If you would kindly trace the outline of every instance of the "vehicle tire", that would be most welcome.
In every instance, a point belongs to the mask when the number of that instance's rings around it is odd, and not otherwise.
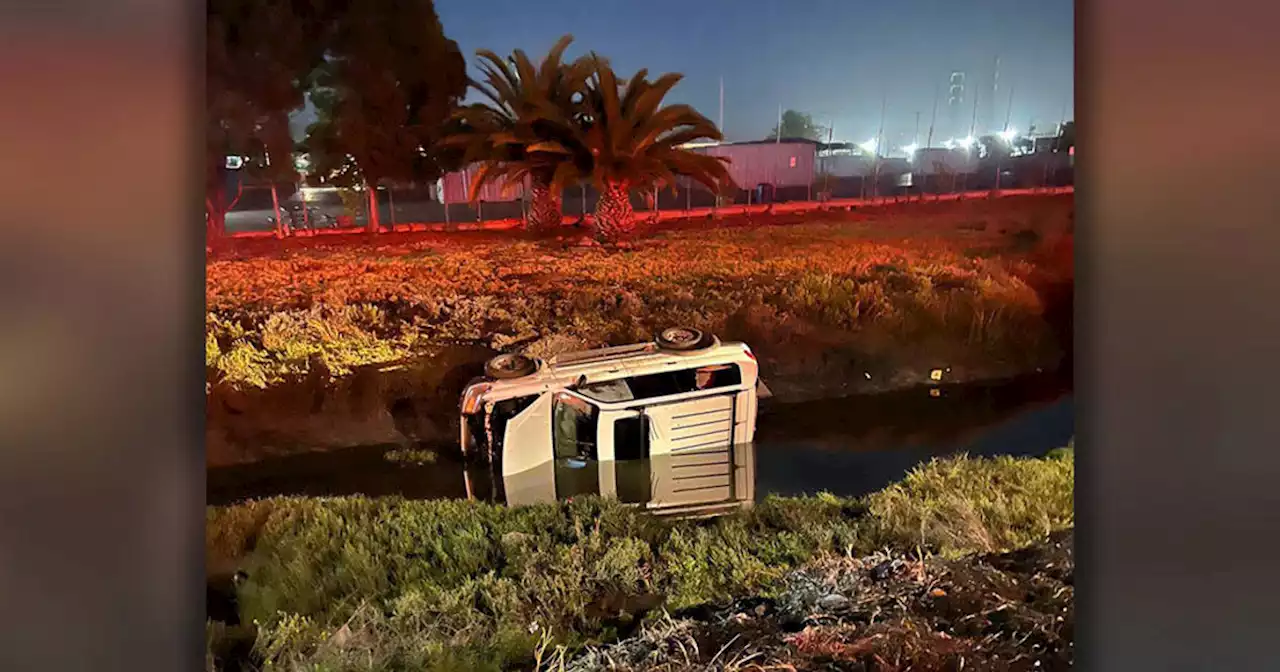
[[[509,353],[496,356],[485,363],[485,375],[496,380],[502,380],[518,378],[532,374],[536,369],[535,361],[523,355],[514,353]]]
[[[717,342],[716,338],[697,329],[686,327],[671,327],[660,332],[655,341],[659,348],[670,351],[683,352],[700,351],[714,346]]]

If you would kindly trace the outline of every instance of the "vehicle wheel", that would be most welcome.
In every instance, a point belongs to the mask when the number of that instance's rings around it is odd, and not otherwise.
[[[702,350],[714,346],[717,342],[714,336],[693,328],[685,327],[671,327],[663,330],[655,340],[660,348],[673,351],[684,352]]]
[[[499,380],[518,378],[532,374],[536,369],[536,363],[528,357],[518,354],[510,353],[496,356],[485,363],[485,372],[488,377]]]

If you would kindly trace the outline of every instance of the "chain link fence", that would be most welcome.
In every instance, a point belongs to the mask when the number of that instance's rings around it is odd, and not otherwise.
[[[1074,185],[1074,162],[1067,152],[1040,152],[993,161],[977,161],[951,166],[942,161],[890,159],[848,161],[854,157],[817,157],[811,181],[780,185],[747,185],[718,197],[699,185],[684,183],[658,191],[632,191],[631,200],[638,217],[705,213],[720,208],[787,203],[855,202],[859,199],[927,197],[965,192],[1063,187]],[[365,190],[302,187],[292,184],[277,184],[274,202],[270,186],[241,186],[225,219],[228,235],[313,235],[321,231],[363,230],[369,227],[370,203]],[[530,211],[527,193],[510,200],[442,203],[438,184],[381,187],[376,190],[379,229],[385,231],[428,227],[447,230],[485,227],[499,223],[516,227]],[[563,194],[562,209],[567,220],[584,222],[597,205],[598,193],[591,185],[568,188]],[[277,227],[277,202],[282,223]]]

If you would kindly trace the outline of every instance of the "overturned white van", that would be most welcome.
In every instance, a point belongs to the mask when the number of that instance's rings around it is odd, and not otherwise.
[[[545,499],[539,493],[522,493],[519,483],[544,484],[548,481],[535,473],[560,466],[585,467],[607,476],[598,481],[600,495],[618,495],[618,463],[640,459],[682,476],[661,479],[670,493],[650,493],[655,506],[674,506],[683,501],[711,501],[734,490],[735,447],[753,442],[757,410],[758,364],[747,344],[721,341],[692,328],[674,328],[663,331],[654,342],[565,354],[543,361],[510,354],[496,357],[486,365],[486,377],[472,382],[464,391],[461,403],[461,446],[464,454],[499,462],[509,505]]]

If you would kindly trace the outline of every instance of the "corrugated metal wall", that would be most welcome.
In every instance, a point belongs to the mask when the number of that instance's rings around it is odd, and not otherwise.
[[[462,203],[468,201],[468,194],[471,182],[479,168],[479,164],[474,164],[463,171],[450,172],[443,177],[444,202],[449,203]],[[520,199],[528,185],[527,178],[524,185],[504,182],[490,182],[481,189],[478,200],[490,202],[512,201]]]
[[[715,156],[723,156],[730,159],[729,173],[740,188],[751,189],[760,184],[771,184],[777,187],[799,187],[811,184],[815,174],[816,145],[809,143],[790,143],[785,142],[726,145],[698,148],[693,151]]]
[[[866,156],[840,155],[823,157],[819,159],[820,172],[825,172],[833,176],[842,177],[859,177],[868,176],[873,173],[873,158]]]

